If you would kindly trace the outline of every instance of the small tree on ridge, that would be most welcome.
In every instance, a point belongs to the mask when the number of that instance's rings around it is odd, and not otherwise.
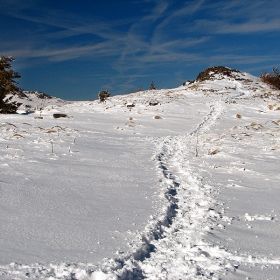
[[[149,89],[152,90],[156,90],[156,87],[153,81],[152,82]]]
[[[110,94],[108,90],[103,90],[101,91],[100,91],[98,95],[100,102],[105,102],[108,97],[110,97]]]

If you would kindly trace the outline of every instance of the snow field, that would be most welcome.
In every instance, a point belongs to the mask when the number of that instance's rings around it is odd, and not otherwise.
[[[207,238],[210,242],[218,245],[222,244],[232,255],[228,258],[238,265],[238,269],[235,274],[230,276],[229,279],[238,279],[246,275],[251,279],[277,279],[279,264],[279,251],[277,237],[279,229],[278,222],[279,208],[276,202],[279,192],[279,176],[277,171],[279,164],[279,115],[277,110],[271,110],[270,102],[263,102],[258,99],[238,99],[233,103],[226,103],[226,114],[222,115],[221,121],[216,124],[207,135],[201,135],[201,144],[199,148],[199,158],[191,162],[194,169],[199,170],[205,181],[220,192],[218,196],[225,206],[220,207],[220,213],[224,213],[221,221]]]
[[[156,181],[153,177],[152,163],[149,164],[150,153],[149,148],[142,139],[126,140],[121,137],[115,138],[95,130],[85,123],[85,130],[80,121],[76,120],[79,128],[73,128],[76,124],[71,119],[55,121],[45,115],[43,120],[36,120],[27,115],[29,125],[18,123],[16,119],[9,119],[16,131],[6,131],[7,123],[2,123],[5,134],[3,135],[1,155],[2,193],[1,201],[3,225],[1,229],[2,250],[7,251],[2,256],[1,263],[20,262],[48,262],[55,261],[86,262],[90,260],[97,262],[117,251],[130,250],[125,239],[129,237],[129,231],[143,228],[150,213],[154,211],[150,199],[153,195],[153,187]],[[16,133],[21,134],[25,138],[13,139],[9,138]],[[59,135],[56,127],[52,129],[54,121],[59,127]],[[134,172],[141,169],[141,173]],[[55,130],[49,134],[50,129]]]
[[[1,218],[6,228],[0,232],[4,241],[0,245],[6,259],[1,260],[0,274],[3,279],[177,279],[278,279],[280,261],[278,241],[279,194],[279,101],[259,96],[272,94],[266,86],[248,74],[243,74],[237,79],[217,76],[216,80],[192,84],[170,90],[148,91],[110,98],[104,105],[95,102],[79,102],[50,105],[40,113],[43,119],[34,119],[34,114],[23,116],[6,116],[1,125],[1,182],[2,200]],[[54,120],[51,116],[53,112],[64,112],[71,118]]]

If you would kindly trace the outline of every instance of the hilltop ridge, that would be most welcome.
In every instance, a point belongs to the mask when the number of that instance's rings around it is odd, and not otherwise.
[[[126,105],[145,104],[148,106],[154,106],[160,104],[169,103],[175,100],[177,100],[184,95],[184,90],[194,91],[202,91],[206,94],[214,93],[229,96],[233,96],[236,94],[236,90],[241,94],[252,97],[257,97],[275,99],[279,99],[280,95],[280,91],[273,89],[259,78],[248,73],[222,66],[213,66],[199,73],[197,77],[194,81],[188,81],[178,88],[166,89],[161,89],[143,90],[136,92],[121,95],[117,95],[109,97],[106,104],[122,101]],[[12,101],[16,101],[23,104],[19,108],[19,112],[30,111],[34,111],[49,105],[62,105],[66,103],[72,103],[76,101],[68,101],[55,97],[49,95],[39,91],[22,91],[13,96]],[[99,102],[99,100],[87,101],[95,104]],[[179,89],[180,94],[177,93]]]

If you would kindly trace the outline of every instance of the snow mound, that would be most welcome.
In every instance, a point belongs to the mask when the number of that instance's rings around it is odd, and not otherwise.
[[[238,70],[229,68],[230,67],[219,66],[215,66],[213,67],[207,68],[206,70],[199,73],[196,79],[196,81],[200,81],[221,79],[224,79],[224,77],[228,77],[236,79],[242,79],[240,80],[244,79],[240,77],[243,75],[244,77],[244,74]]]
[[[201,91],[208,95],[213,93],[226,96],[230,98],[243,97],[252,97],[269,98],[278,99],[278,94],[269,87],[266,83],[262,82],[260,78],[254,76],[248,73],[222,66],[214,66],[216,67],[211,67],[202,72],[199,73],[195,81],[190,82],[184,86],[190,90],[197,91]]]
[[[39,110],[46,106],[62,105],[68,103],[68,102],[59,98],[51,96],[40,91],[21,91],[14,95],[12,95],[12,100],[10,101],[15,101],[21,104],[21,105],[18,109],[18,113],[28,113],[36,111],[34,110]],[[10,97],[9,95],[8,98]]]

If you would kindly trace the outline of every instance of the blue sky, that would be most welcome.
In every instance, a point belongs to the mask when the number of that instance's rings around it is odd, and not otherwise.
[[[100,90],[108,89],[112,95],[128,93],[139,88],[147,89],[153,80],[158,88],[168,88],[177,87],[187,80],[195,79],[198,73],[211,66],[227,66],[259,76],[263,71],[271,71],[273,66],[280,67],[280,0],[265,1],[259,0],[203,0],[188,1],[178,0],[91,0],[0,0],[0,55],[13,56],[16,60],[12,67],[22,75],[19,86],[26,90],[39,90],[48,94],[69,100],[95,100]]]

